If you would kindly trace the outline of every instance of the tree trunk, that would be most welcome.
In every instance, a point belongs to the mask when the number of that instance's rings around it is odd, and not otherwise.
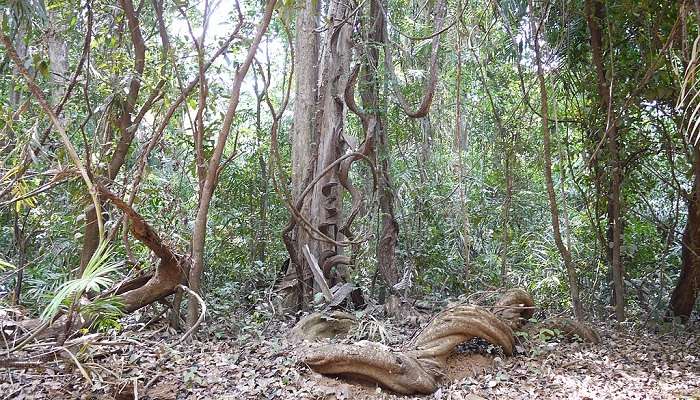
[[[670,298],[670,308],[674,315],[680,317],[683,321],[687,321],[691,315],[700,290],[700,151],[695,148],[693,166],[694,174],[693,187],[688,200],[688,215],[682,241],[682,259],[681,274]]]
[[[130,84],[126,100],[121,113],[117,118],[117,125],[120,132],[120,138],[114,149],[105,175],[110,181],[114,181],[124,163],[131,144],[137,131],[133,125],[132,116],[141,86],[141,81],[145,66],[145,53],[146,49],[135,10],[131,0],[119,0],[126,17],[131,39],[134,49],[134,69],[135,75]],[[89,207],[85,216],[85,226],[83,247],[81,253],[80,271],[82,272],[96,250],[99,243],[97,216],[94,207]]]
[[[312,176],[314,171],[312,163],[316,149],[317,139],[315,131],[318,116],[317,107],[318,95],[317,88],[319,76],[319,34],[317,30],[321,2],[314,0],[305,0],[302,7],[298,12],[296,22],[295,53],[295,90],[291,157],[292,155],[292,201],[296,205],[302,192]],[[286,303],[293,308],[301,308],[312,297],[311,273],[304,257],[293,257],[288,267],[287,276],[296,276],[298,284],[288,293]],[[297,223],[293,233],[293,241],[290,245],[295,246],[297,255],[303,254],[303,246],[310,243],[311,238],[307,230]],[[310,205],[311,197],[307,196],[303,201],[299,212],[304,217],[310,220]]]
[[[530,23],[531,32],[535,33],[533,38],[538,81],[541,98],[541,110],[542,128],[544,152],[544,169],[547,192],[551,215],[553,231],[556,246],[563,259],[567,273],[574,314],[576,319],[580,320],[584,319],[583,309],[580,300],[576,270],[571,255],[570,251],[563,242],[560,230],[559,214],[552,176],[552,166],[550,136],[548,114],[548,98],[541,58],[538,31],[539,26],[535,22],[532,0],[529,0],[530,12],[531,12]]]
[[[389,169],[390,165],[390,160],[388,139],[385,127],[385,110],[380,101],[380,92],[379,57],[380,49],[386,46],[386,23],[382,9],[388,6],[380,0],[372,0],[370,4],[370,18],[371,26],[368,33],[367,60],[363,77],[364,84],[362,94],[363,104],[365,112],[370,113],[376,122],[373,126],[373,132],[367,132],[368,136],[375,138],[375,156],[378,175],[379,210],[381,214],[381,234],[378,241],[377,250],[377,268],[389,290],[392,291],[394,286],[399,282],[399,276],[395,261],[395,250],[398,239],[399,227],[394,215],[394,196],[391,186]]]
[[[28,238],[25,232],[26,226],[26,216],[22,225],[20,228],[19,213],[14,209],[14,233],[15,245],[19,258],[17,265],[14,293],[12,300],[12,304],[16,306],[20,304],[21,293],[23,282],[23,274],[26,262],[26,247]]]
[[[592,60],[596,71],[597,79],[597,88],[602,110],[608,110],[606,129],[608,156],[608,168],[610,175],[610,184],[608,194],[608,246],[610,250],[610,266],[612,271],[614,290],[615,309],[616,319],[622,322],[625,318],[624,291],[624,267],[621,260],[621,245],[622,231],[620,215],[621,191],[622,178],[621,173],[619,149],[619,138],[616,120],[612,115],[613,104],[605,72],[602,49],[602,34],[599,23],[603,20],[605,15],[602,3],[598,0],[586,0],[585,7],[587,22],[591,37]]]
[[[192,236],[192,267],[189,272],[189,287],[196,293],[201,293],[201,278],[204,267],[204,255],[208,214],[211,203],[218,181],[222,165],[222,159],[226,144],[237,109],[239,102],[242,83],[252,63],[262,38],[267,30],[271,20],[276,0],[268,0],[262,19],[258,25],[252,42],[247,51],[246,58],[237,71],[232,84],[230,100],[211,157],[207,162],[205,179],[201,187]],[[189,327],[194,327],[200,313],[199,304],[191,299],[188,304],[187,323]]]
[[[463,270],[465,285],[469,278],[471,266],[469,242],[469,217],[467,203],[467,196],[466,189],[464,185],[465,176],[464,171],[464,142],[462,128],[463,121],[462,114],[462,94],[461,90],[462,74],[462,24],[457,24],[457,40],[455,44],[455,50],[457,54],[456,80],[455,83],[456,88],[455,111],[455,140],[454,147],[457,158],[457,165],[459,181],[459,208],[461,220],[461,230],[463,238],[462,254],[463,264]],[[457,15],[461,15],[463,7],[462,1],[458,0],[458,6]]]
[[[331,3],[329,12],[333,26],[328,32],[324,56],[322,60],[319,108],[320,120],[317,121],[318,154],[314,171],[316,177],[337,160],[344,151],[344,141],[343,136],[346,107],[341,95],[345,92],[349,75],[351,35],[352,26],[344,22],[350,11],[347,3],[336,0]],[[342,189],[338,173],[339,165],[322,175],[313,189],[310,208],[311,224],[329,238],[337,241],[342,219]],[[318,259],[320,265],[324,265],[326,260],[342,251],[335,244],[319,240],[313,240],[310,245],[312,252]],[[342,21],[337,25],[337,21]]]

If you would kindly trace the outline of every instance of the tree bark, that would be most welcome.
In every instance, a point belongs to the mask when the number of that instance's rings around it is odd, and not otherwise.
[[[231,95],[221,129],[211,156],[207,163],[206,174],[199,196],[198,206],[192,236],[192,267],[189,272],[189,287],[196,293],[201,294],[201,276],[204,269],[204,255],[208,214],[214,192],[218,181],[222,166],[221,162],[227,141],[239,102],[242,83],[252,63],[258,47],[270,23],[276,2],[276,0],[268,0],[262,19],[257,27],[256,32],[245,59],[235,75],[231,91]],[[193,327],[199,316],[200,312],[198,302],[191,300],[188,304],[187,325]]]
[[[607,138],[608,160],[608,168],[610,176],[610,184],[608,194],[608,240],[610,267],[612,271],[614,291],[615,314],[618,321],[623,321],[625,317],[624,290],[624,267],[621,260],[621,246],[622,230],[620,214],[621,192],[622,181],[619,150],[619,136],[617,126],[617,119],[613,117],[612,112],[613,108],[610,90],[605,73],[602,48],[602,34],[599,23],[604,19],[605,13],[602,3],[598,0],[586,0],[585,7],[587,22],[591,38],[592,60],[597,74],[597,88],[602,110],[608,110],[607,125],[605,129]]]
[[[327,33],[325,51],[322,58],[320,95],[318,113],[320,117],[317,121],[318,154],[315,163],[315,173],[316,177],[338,160],[345,150],[343,134],[347,109],[342,95],[345,91],[349,76],[350,55],[352,26],[344,21],[351,10],[345,1],[335,0],[330,4],[329,14],[333,25]],[[339,176],[339,164],[319,178],[313,189],[310,206],[311,223],[322,233],[334,240],[339,239],[342,217],[342,187]],[[324,265],[325,261],[343,251],[336,244],[323,240],[313,240],[310,245],[312,252],[318,259],[320,265]]]
[[[694,154],[693,167],[694,177],[692,191],[689,196],[688,203],[688,215],[682,241],[682,259],[681,272],[677,283],[672,293],[670,301],[670,308],[673,314],[686,321],[690,318],[700,291],[700,150],[695,149]]]
[[[386,33],[386,23],[382,9],[386,9],[387,5],[381,0],[372,0],[370,4],[370,26],[366,48],[366,63],[363,76],[363,89],[361,93],[365,112],[371,114],[375,123],[367,127],[374,131],[366,133],[368,137],[372,137],[375,144],[375,158],[379,177],[378,181],[379,209],[381,216],[381,234],[378,241],[377,250],[377,268],[390,292],[399,281],[399,276],[395,261],[395,251],[398,239],[399,227],[394,214],[394,195],[391,185],[389,169],[390,165],[389,147],[385,119],[386,111],[380,101],[379,55],[382,48],[386,51],[387,42]]]
[[[292,202],[297,205],[299,198],[314,171],[312,163],[315,152],[317,118],[321,115],[317,112],[319,69],[319,34],[317,30],[321,2],[314,0],[304,0],[302,9],[298,11],[296,22],[295,51],[295,89],[291,155],[292,159],[291,177],[292,181]],[[288,295],[287,304],[298,309],[311,299],[312,287],[312,278],[305,257],[292,257],[287,272],[288,276],[296,276],[297,284]],[[303,246],[310,243],[311,238],[306,229],[296,224],[293,233],[293,243],[289,243],[296,248],[295,252],[299,255],[303,254]],[[310,205],[311,197],[307,196],[302,202],[299,211],[304,218],[310,219]]]
[[[28,238],[25,232],[26,228],[26,216],[20,228],[19,213],[14,209],[14,231],[15,247],[19,257],[17,265],[15,285],[14,290],[14,294],[12,298],[12,304],[16,306],[21,304],[21,293],[23,282],[23,278],[26,261],[26,247]]]
[[[132,115],[137,101],[145,66],[145,55],[146,49],[135,9],[131,0],[119,0],[125,14],[132,44],[134,49],[134,77],[130,82],[127,97],[122,110],[116,121],[121,134],[110,159],[106,173],[106,177],[111,181],[115,179],[124,163],[131,144],[137,130],[133,127]],[[99,242],[97,220],[97,216],[94,207],[89,207],[85,216],[85,226],[83,247],[81,253],[80,271],[82,272],[97,248]]]
[[[542,23],[536,24],[534,18],[533,1],[529,0],[530,14],[530,29],[534,36],[533,38],[537,71],[537,76],[541,98],[541,109],[542,129],[544,152],[544,170],[548,199],[550,207],[554,239],[558,250],[564,262],[567,274],[575,319],[584,320],[584,315],[583,310],[580,300],[577,275],[570,251],[563,242],[560,230],[559,214],[552,176],[552,168],[551,149],[548,114],[548,97],[541,57],[541,52],[539,42],[539,29]]]

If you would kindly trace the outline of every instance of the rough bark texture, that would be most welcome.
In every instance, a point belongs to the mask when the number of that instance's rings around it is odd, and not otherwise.
[[[682,241],[682,263],[681,272],[677,284],[672,293],[669,307],[675,316],[679,316],[682,320],[687,321],[692,314],[700,289],[700,151],[696,149],[694,153],[694,160],[693,164],[694,176],[692,191],[689,196],[688,207],[688,215]]]
[[[316,177],[339,159],[344,150],[344,121],[346,110],[343,96],[349,77],[350,53],[352,25],[341,22],[334,25],[327,38],[326,51],[322,60],[322,69],[319,105],[320,118],[317,122],[318,154],[315,167]],[[339,175],[339,165],[321,177],[315,185],[312,192],[310,215],[312,224],[321,232],[333,240],[337,241],[342,219],[342,190]],[[322,241],[314,240],[310,245],[311,250],[318,259],[319,265],[323,265],[327,258],[338,254],[339,249],[335,244]],[[350,12],[349,5],[342,1],[333,1],[330,5],[331,9],[330,13],[333,21],[344,21]]]
[[[295,123],[301,144],[293,144],[298,150],[308,152],[308,158],[298,154],[298,160],[293,160],[296,175],[295,182],[302,185],[294,190],[296,195],[292,209],[292,218],[283,235],[291,261],[285,277],[279,287],[288,299],[290,292],[297,292],[296,307],[304,307],[310,300],[315,284],[308,265],[303,259],[303,250],[308,245],[311,255],[316,259],[330,285],[349,279],[344,267],[332,268],[341,265],[347,265],[353,263],[350,258],[342,254],[342,241],[352,236],[348,229],[354,215],[352,211],[347,223],[343,224],[342,195],[344,188],[350,190],[355,205],[355,189],[348,184],[346,174],[351,164],[359,157],[344,154],[347,147],[345,132],[345,119],[347,111],[344,96],[350,77],[350,67],[352,25],[347,22],[351,5],[341,0],[335,0],[328,4],[329,25],[326,31],[319,67],[315,68],[316,59],[308,60],[309,64],[302,67],[297,79],[306,87],[302,93],[303,109],[295,109]],[[318,84],[318,98],[312,110],[308,108],[313,98],[313,86]],[[311,137],[315,141],[311,148],[303,149],[303,142]],[[297,120],[303,116],[312,118],[308,126]],[[306,38],[313,32],[310,24],[307,32]],[[315,16],[301,16],[312,19],[315,27]],[[316,51],[309,47],[309,57]],[[308,166],[301,165],[307,159]],[[314,129],[309,134],[307,128]],[[316,13],[315,9],[308,12]]]
[[[361,94],[365,112],[371,114],[375,123],[365,128],[374,129],[366,132],[367,137],[372,137],[375,144],[375,157],[379,178],[378,183],[379,205],[381,216],[381,234],[378,241],[377,250],[377,267],[386,285],[391,289],[399,282],[399,276],[395,261],[395,250],[398,239],[399,227],[394,214],[394,195],[391,185],[389,171],[390,164],[387,132],[385,128],[385,114],[380,101],[380,88],[379,61],[380,47],[386,48],[386,23],[382,9],[387,7],[378,0],[372,0],[370,4],[370,25],[366,49],[366,63],[364,69],[362,90]]]
[[[311,148],[314,141],[314,123],[316,115],[315,108],[317,97],[319,37],[315,31],[317,27],[320,2],[315,0],[305,0],[297,13],[296,24],[294,77],[295,81],[295,87],[292,148],[292,197],[295,201],[304,189],[312,153]]]
[[[309,219],[311,197],[299,198],[313,174],[312,162],[315,151],[318,90],[319,33],[316,32],[321,1],[305,0],[301,9],[297,11],[296,26],[294,69],[295,89],[291,155],[292,159],[291,177],[292,181],[292,203],[298,205],[299,213],[305,218]],[[311,237],[307,230],[295,222],[293,216],[290,221],[290,229],[284,233],[285,244],[290,254],[290,260],[284,280],[278,288],[283,292],[283,308],[300,309],[311,297],[311,273],[304,257],[300,257],[303,253],[303,246],[310,243]]]

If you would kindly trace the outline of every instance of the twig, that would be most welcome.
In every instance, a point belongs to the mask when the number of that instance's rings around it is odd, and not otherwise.
[[[144,390],[146,390],[160,378],[163,374],[159,372],[152,378],[147,382],[144,388]]]
[[[87,372],[82,365],[71,351],[67,348],[61,345],[61,349],[68,353],[68,354],[73,361],[76,365],[85,379],[86,379],[92,387],[93,383]]]
[[[179,340],[174,345],[179,345],[184,341],[197,329],[204,319],[206,312],[206,305],[202,298],[195,292],[188,287],[182,284],[177,286],[186,292],[197,300],[201,308],[201,312],[197,320]]]
[[[100,203],[91,178],[66,132],[64,125],[60,122],[55,112],[49,105],[41,90],[37,85],[32,77],[24,66],[17,53],[12,43],[6,35],[0,29],[0,40],[4,46],[7,54],[14,64],[16,68],[26,81],[30,91],[34,96],[36,100],[52,122],[67,152],[84,180],[95,207],[99,232],[99,240],[101,244],[104,237],[104,226],[101,211]],[[0,23],[2,23],[2,19],[0,14]]]

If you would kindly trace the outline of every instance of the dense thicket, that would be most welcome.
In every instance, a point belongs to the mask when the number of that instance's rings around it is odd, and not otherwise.
[[[545,310],[571,310],[575,318],[690,318],[700,289],[700,167],[697,84],[699,3],[619,0],[548,1],[404,0],[265,2],[55,0],[21,0],[2,3],[0,74],[0,302],[22,306],[53,324],[56,335],[90,322],[96,329],[118,326],[117,316],[163,298],[173,309],[171,323],[178,327],[184,293],[187,325],[196,326],[202,300],[215,308],[270,303],[287,312],[315,303],[354,304],[449,296],[501,287],[526,286]]]

